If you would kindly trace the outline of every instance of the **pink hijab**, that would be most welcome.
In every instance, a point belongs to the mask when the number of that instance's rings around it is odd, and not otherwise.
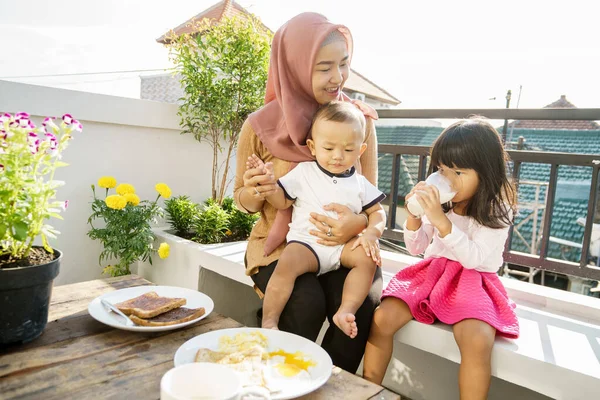
[[[312,73],[316,55],[326,37],[336,29],[345,37],[348,48],[349,62],[352,56],[353,44],[352,37],[347,27],[331,23],[322,15],[315,13],[302,13],[285,23],[275,34],[273,39],[264,106],[249,116],[249,122],[257,136],[273,156],[293,163],[314,160],[306,144],[306,141],[312,119],[319,105],[315,99],[312,88]],[[291,220],[291,209],[279,211],[267,238],[265,246],[265,255],[269,254],[283,242],[289,229],[288,225]],[[377,113],[368,105],[353,101],[365,115],[377,119]],[[342,94],[338,100],[351,101],[346,95]]]

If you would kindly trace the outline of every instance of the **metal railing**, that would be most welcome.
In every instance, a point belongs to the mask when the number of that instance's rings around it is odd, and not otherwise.
[[[508,151],[512,161],[512,173],[515,184],[519,189],[519,175],[523,163],[550,164],[550,172],[542,224],[541,242],[539,254],[529,254],[510,250],[514,227],[511,228],[504,256],[507,263],[535,269],[550,271],[600,281],[600,267],[588,264],[594,214],[599,190],[598,179],[600,168],[600,155],[514,150]],[[578,263],[548,257],[551,224],[558,178],[559,166],[591,167],[592,171],[580,262]],[[394,110],[378,110],[380,119],[397,118],[425,118],[429,119],[464,118],[473,115],[481,115],[491,119],[532,120],[600,120],[600,109],[450,109]],[[398,203],[404,199],[398,195],[401,156],[418,156],[418,167],[417,180],[424,180],[427,172],[427,164],[430,147],[420,146],[378,144],[379,154],[390,154],[392,158],[392,171],[387,228],[383,238],[403,241],[403,232],[395,228]]]

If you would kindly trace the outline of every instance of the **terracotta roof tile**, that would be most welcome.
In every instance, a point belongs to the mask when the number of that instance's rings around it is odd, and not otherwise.
[[[186,21],[174,29],[173,30],[176,35],[180,35],[194,32],[194,22],[200,22],[205,19],[213,20],[215,24],[224,18],[230,18],[234,17],[245,18],[251,14],[241,6],[232,0],[223,0]],[[159,38],[156,41],[163,44],[168,43],[169,30]],[[267,27],[263,25],[264,30],[271,32]]]

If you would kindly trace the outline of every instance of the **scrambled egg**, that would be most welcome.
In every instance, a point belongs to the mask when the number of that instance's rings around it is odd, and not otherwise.
[[[306,380],[310,379],[309,368],[315,366],[315,362],[307,357],[301,352],[289,353],[280,349],[272,352],[268,352],[268,338],[259,331],[245,333],[239,333],[234,336],[222,336],[219,341],[218,352],[204,348],[197,351],[195,362],[209,362],[227,365],[238,372],[242,379],[243,386],[263,386],[272,392],[276,392],[282,389],[282,379]]]

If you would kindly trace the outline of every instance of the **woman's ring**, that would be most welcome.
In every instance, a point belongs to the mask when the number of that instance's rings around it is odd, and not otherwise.
[[[259,196],[262,194],[258,191],[257,187],[254,187],[255,193],[258,197]]]
[[[332,233],[332,229],[330,226],[329,229],[326,234],[328,237],[332,237],[333,236]]]

